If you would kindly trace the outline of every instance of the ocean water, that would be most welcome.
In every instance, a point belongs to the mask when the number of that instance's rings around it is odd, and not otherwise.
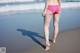
[[[44,40],[44,34],[43,29],[44,23],[43,25],[44,21],[44,17],[42,15],[42,10],[37,9],[39,10],[38,11],[34,10],[30,11],[24,11],[26,10],[22,11],[14,11],[14,12],[12,11],[8,12],[4,12],[0,13],[0,47],[6,47],[8,53],[9,52],[19,52],[26,51],[32,47],[36,44],[39,44],[40,46],[40,41]],[[61,9],[61,12],[59,24],[59,30],[60,32],[63,31],[71,29],[80,27],[80,8],[70,8],[66,9],[68,8],[63,9],[65,8]],[[53,17],[50,24],[50,38],[52,37],[53,31],[54,27],[53,29]]]
[[[37,2],[12,2],[0,3],[0,13],[2,14],[4,12],[8,12],[21,11],[38,11],[39,9],[39,11],[44,9],[45,5],[45,2],[39,2],[35,1]],[[76,8],[80,8],[80,2],[62,2],[61,4],[61,8],[65,8],[69,9]]]

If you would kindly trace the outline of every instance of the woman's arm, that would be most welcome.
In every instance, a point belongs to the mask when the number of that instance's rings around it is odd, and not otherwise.
[[[45,17],[48,5],[49,5],[50,0],[46,0],[45,6],[43,11],[42,15]]]
[[[49,3],[50,1],[51,0],[46,0],[44,11],[46,11]]]
[[[58,0],[60,7],[61,5],[61,0]]]

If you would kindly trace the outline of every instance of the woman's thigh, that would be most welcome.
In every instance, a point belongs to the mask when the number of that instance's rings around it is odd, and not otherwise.
[[[47,10],[46,16],[44,18],[44,24],[49,24],[52,16],[52,13],[51,12]]]

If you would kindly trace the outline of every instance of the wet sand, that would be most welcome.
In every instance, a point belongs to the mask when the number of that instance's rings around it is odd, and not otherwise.
[[[23,52],[16,52],[19,53],[80,53],[80,28],[75,28],[77,29],[72,29],[61,32],[60,32],[58,36],[55,44],[51,42],[50,41],[51,46],[51,50],[50,51],[46,51],[44,50],[45,46],[45,40],[42,40],[40,43],[42,44],[37,44],[32,48],[27,51]]]
[[[0,47],[6,47],[7,51],[7,53],[36,53],[34,52],[39,53],[45,53],[43,46],[44,47],[45,47],[45,43],[43,31],[43,18],[41,12],[30,13],[26,12],[16,12],[14,13],[10,14],[12,13],[4,14],[0,15]],[[56,53],[80,53],[79,51],[80,47],[79,44],[80,46],[79,39],[80,41],[80,36],[78,35],[80,35],[79,31],[80,33],[80,28],[77,27],[80,27],[80,15],[79,11],[80,9],[62,9],[60,20],[60,32],[57,39],[57,42],[54,46],[54,44],[50,42],[51,44],[51,51],[48,52],[50,53],[50,52],[54,53],[55,49],[56,51]],[[52,36],[53,30],[53,21],[51,21],[50,30],[50,37]],[[75,29],[72,28],[77,28]],[[56,47],[57,49],[54,48]],[[55,46],[56,45],[58,46]]]

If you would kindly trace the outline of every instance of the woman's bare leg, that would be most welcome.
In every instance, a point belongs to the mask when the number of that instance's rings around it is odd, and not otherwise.
[[[49,26],[52,14],[50,13],[52,12],[47,11],[46,16],[44,18],[44,31],[46,43],[46,49],[44,50],[49,50],[50,49],[49,36]]]
[[[53,15],[54,17],[54,31],[53,42],[55,43],[56,42],[56,38],[58,34],[59,28],[59,18],[60,14],[55,14]]]

